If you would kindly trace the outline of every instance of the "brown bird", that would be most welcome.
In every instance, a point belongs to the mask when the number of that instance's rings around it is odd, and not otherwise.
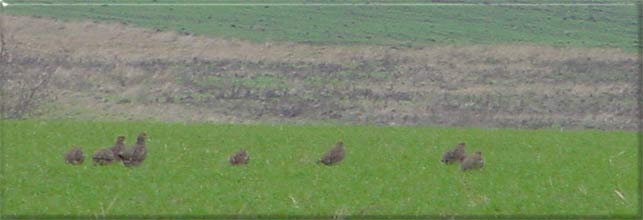
[[[233,155],[229,157],[229,161],[231,165],[244,165],[248,163],[249,159],[249,157],[245,149],[242,148],[240,151]]]
[[[137,138],[137,141],[135,145],[131,148],[126,149],[122,151],[119,155],[120,159],[122,160],[124,165],[128,167],[137,166],[141,164],[146,158],[147,152],[145,141],[147,135],[145,132],[141,132]]]
[[[483,167],[484,165],[484,161],[482,157],[482,153],[480,151],[476,151],[474,155],[467,157],[464,159],[461,165],[461,170],[464,171],[475,169],[479,169]]]
[[[119,156],[119,154],[123,151],[125,147],[124,143],[125,137],[123,136],[118,136],[115,145],[109,150],[111,150],[116,161],[120,161],[121,159]]]
[[[83,164],[85,157],[85,156],[80,147],[75,147],[65,153],[64,158],[65,158],[65,162],[72,165],[78,165]]]
[[[98,149],[94,154],[92,158],[94,163],[94,165],[106,165],[110,164],[115,160],[113,154],[111,150],[107,148],[102,148],[104,149]]]
[[[455,148],[445,153],[444,154],[441,161],[442,162],[446,164],[452,164],[458,162],[462,162],[466,156],[465,147],[465,143],[458,143]]]
[[[336,164],[340,162],[344,159],[345,155],[344,145],[343,141],[339,140],[335,145],[336,146],[326,153],[325,152],[324,156],[317,162],[326,165],[332,165]]]

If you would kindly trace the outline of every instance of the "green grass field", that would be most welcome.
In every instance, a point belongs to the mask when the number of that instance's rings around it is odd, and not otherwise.
[[[565,46],[621,48],[635,53],[637,34],[637,15],[635,6],[439,6],[268,6],[55,6],[21,6],[20,3],[53,3],[49,1],[8,0],[15,5],[5,9],[8,14],[53,17],[66,20],[88,20],[131,23],[138,26],[202,35],[248,40],[257,42],[276,41],[320,44],[381,45],[398,45],[469,44],[530,43]],[[101,2],[172,3],[177,2],[168,0],[142,1],[105,1]],[[97,1],[71,1],[61,0],[54,3],[77,2],[85,3]],[[523,2],[540,3],[543,1],[519,1]],[[271,1],[278,3],[299,1]],[[191,0],[196,3],[208,1]]]
[[[1,179],[4,192],[4,214],[79,214],[100,216],[104,214],[315,214],[323,215],[438,214],[635,214],[637,209],[636,132],[586,130],[578,131],[457,128],[298,125],[228,125],[145,122],[13,121],[2,121],[5,171]],[[111,146],[117,135],[128,135],[127,145],[133,144],[135,135],[141,131],[148,131],[149,156],[142,166],[132,169],[117,165],[94,168],[89,160],[79,167],[63,163],[63,153],[74,145],[82,146],[87,156],[98,148]],[[442,153],[460,141],[467,142],[469,153],[480,149],[484,154],[487,166],[482,170],[464,173],[455,166],[447,166],[439,162]],[[339,139],[344,139],[347,149],[347,159],[337,166],[329,167],[318,165],[314,162]],[[250,164],[244,167],[231,167],[227,162],[227,157],[242,147],[248,149],[251,159]],[[618,197],[615,189],[623,194],[624,200]]]

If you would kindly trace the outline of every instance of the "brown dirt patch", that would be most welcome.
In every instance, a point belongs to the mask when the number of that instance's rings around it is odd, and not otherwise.
[[[558,48],[538,45],[433,46],[410,48],[375,46],[319,46],[270,42],[262,44],[161,32],[120,24],[107,24],[88,22],[68,22],[12,16],[4,16],[12,61],[22,66],[58,65],[52,89],[55,99],[49,109],[41,108],[40,117],[93,117],[115,119],[152,119],[176,121],[251,122],[264,121],[333,121],[344,123],[421,124],[437,124],[453,126],[544,127],[558,126],[615,129],[636,129],[636,102],[637,56],[617,49]]]

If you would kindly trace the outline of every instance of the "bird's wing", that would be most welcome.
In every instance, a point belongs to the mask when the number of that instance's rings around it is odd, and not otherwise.
[[[134,153],[134,148],[125,148],[124,150],[119,153],[119,155],[121,158],[128,159],[132,157]]]

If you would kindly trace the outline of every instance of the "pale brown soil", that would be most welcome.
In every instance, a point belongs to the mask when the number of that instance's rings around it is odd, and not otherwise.
[[[122,119],[147,119],[171,121],[248,122],[307,122],[358,123],[536,128],[555,127],[617,129],[636,129],[636,105],[637,55],[616,49],[560,48],[538,45],[433,46],[408,48],[376,46],[315,46],[302,44],[270,43],[257,44],[243,41],[227,40],[156,31],[119,24],[105,24],[89,22],[63,22],[25,17],[4,16],[7,41],[13,63],[26,69],[36,66],[56,66],[50,100],[37,111],[34,117],[47,118]]]

